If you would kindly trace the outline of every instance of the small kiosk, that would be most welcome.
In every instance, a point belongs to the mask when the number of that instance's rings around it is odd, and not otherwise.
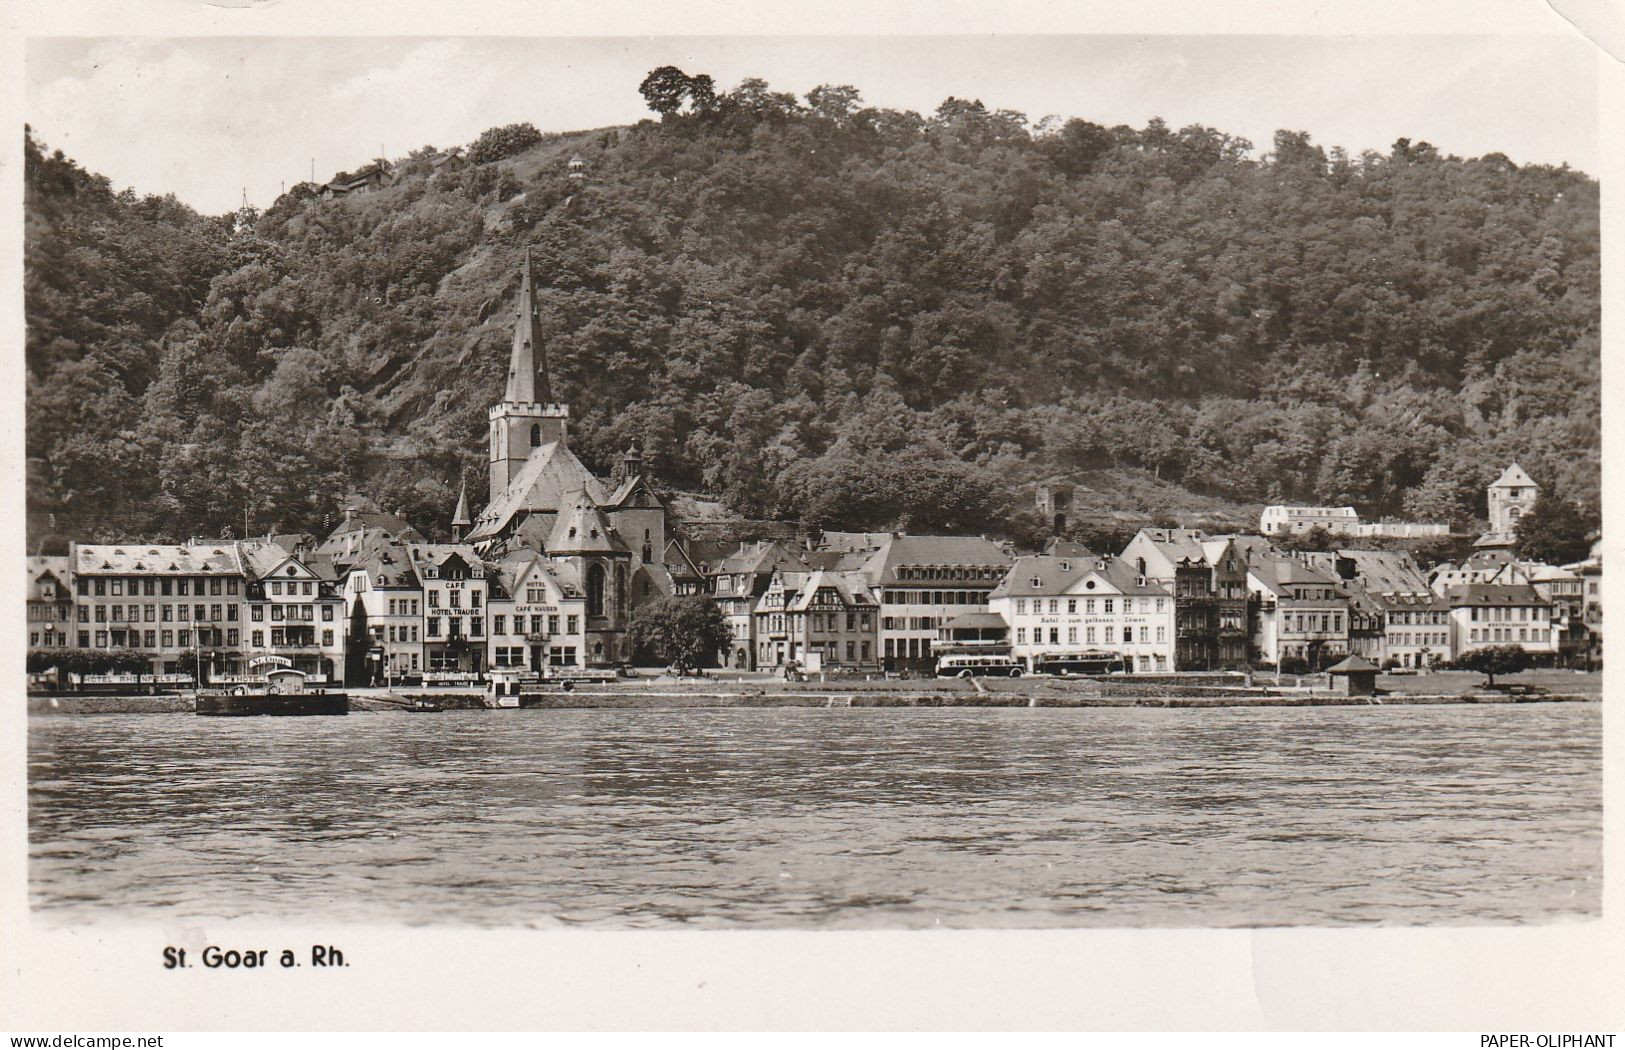
[[[1327,669],[1330,688],[1333,693],[1350,696],[1376,694],[1376,677],[1380,669],[1377,665],[1357,655],[1352,655]]]

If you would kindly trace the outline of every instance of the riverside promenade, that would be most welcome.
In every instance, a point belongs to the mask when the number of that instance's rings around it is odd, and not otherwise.
[[[1250,686],[1242,676],[1126,676],[1106,678],[1056,678],[1032,675],[1016,679],[894,679],[787,682],[775,675],[712,672],[715,677],[679,677],[652,671],[611,683],[577,685],[572,691],[550,690],[526,697],[527,708],[604,709],[830,707],[1295,707],[1566,702],[1600,702],[1601,674],[1551,670],[1526,672],[1498,679],[1496,689],[1486,688],[1482,674],[1465,672],[1378,676],[1376,695],[1345,695],[1331,691],[1323,675],[1285,676],[1278,685],[1272,675],[1257,675]],[[29,711],[71,713],[191,711],[192,700],[180,695],[118,697],[33,695],[29,699]],[[483,694],[467,686],[455,687],[346,688],[354,712],[397,710],[405,699],[428,696],[450,709],[483,707]]]

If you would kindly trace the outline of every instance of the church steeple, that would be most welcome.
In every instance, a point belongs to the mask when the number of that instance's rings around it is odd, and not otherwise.
[[[553,402],[537,312],[532,257],[527,245],[522,263],[511,358],[504,399],[490,409],[490,497],[493,502],[499,500],[536,450],[567,441],[568,407]]]
[[[466,478],[462,483],[457,504],[452,523],[452,532],[453,542],[459,542],[472,523],[469,514],[466,496]]]
[[[535,299],[531,248],[526,246],[522,267],[512,351],[504,401],[511,403],[550,403],[552,399],[544,347],[542,343]]]

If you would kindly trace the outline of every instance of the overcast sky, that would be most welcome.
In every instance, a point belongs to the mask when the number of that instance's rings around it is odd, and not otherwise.
[[[27,49],[27,117],[38,137],[122,186],[144,193],[170,192],[202,211],[216,213],[236,208],[245,189],[250,202],[264,208],[287,186],[312,175],[321,180],[379,155],[400,156],[417,146],[466,144],[489,126],[525,120],[548,132],[629,123],[649,115],[636,89],[646,71],[663,63],[710,74],[725,88],[751,75],[799,95],[822,83],[852,83],[870,104],[929,112],[948,95],[979,98],[990,107],[1140,126],[1157,115],[1176,127],[1199,122],[1250,139],[1263,151],[1278,128],[1308,131],[1321,145],[1384,150],[1401,135],[1465,156],[1500,151],[1519,163],[1565,163],[1596,174],[1599,160],[1596,66],[1591,50],[1568,37],[1217,37],[1056,36],[1052,37],[640,38],[356,38],[33,39]]]

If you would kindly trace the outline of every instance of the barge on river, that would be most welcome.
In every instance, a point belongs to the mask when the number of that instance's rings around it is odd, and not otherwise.
[[[350,712],[347,694],[307,689],[306,674],[292,668],[285,658],[266,656],[251,661],[250,669],[263,669],[261,682],[240,684],[229,689],[199,690],[195,699],[195,714],[211,716],[293,716],[346,715]]]

